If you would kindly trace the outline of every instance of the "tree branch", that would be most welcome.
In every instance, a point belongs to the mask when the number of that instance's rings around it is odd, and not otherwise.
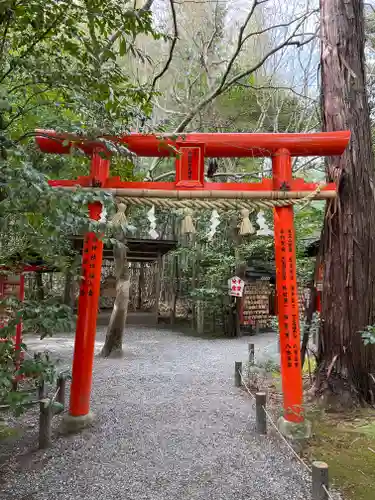
[[[259,0],[253,0],[253,3],[247,16],[244,22],[240,28],[237,42],[237,46],[229,62],[222,78],[219,86],[217,90],[218,90],[224,85],[229,74],[238,56],[241,51],[244,42],[248,37],[245,37],[245,40],[243,38],[244,32],[253,15],[255,10],[259,3]]]
[[[243,78],[252,74],[256,71],[273,55],[282,49],[288,46],[295,46],[300,47],[309,43],[314,39],[316,35],[312,36],[308,40],[301,42],[302,41],[292,40],[297,36],[303,36],[296,33],[305,20],[305,17],[296,27],[291,35],[278,45],[269,51],[260,61],[250,68],[237,74],[225,83],[228,74],[227,70],[218,86],[198,103],[187,115],[181,122],[175,130],[175,133],[181,133],[197,114],[208,104],[217,97],[225,92],[229,88]],[[233,65],[233,61],[229,64]]]
[[[290,40],[296,36],[303,36],[294,34],[281,44],[274,48],[267,54],[263,58],[260,62],[251,68],[233,77],[224,87],[224,91],[228,89],[228,88],[239,80],[253,73],[257,70],[274,54],[283,48],[290,46],[295,46],[299,48],[309,43],[316,38],[316,35],[311,36],[310,38],[302,42],[295,40]]]
[[[185,114],[186,113],[170,109],[167,109],[161,106],[157,99],[155,97],[154,101],[154,105],[159,109],[164,112],[168,114],[178,115],[182,115],[184,116]]]
[[[177,18],[175,9],[174,0],[169,0],[172,14],[173,26],[173,32],[174,32],[168,58],[163,68],[154,78],[151,85],[149,98],[148,102],[151,100],[154,89],[157,82],[167,71],[170,65],[172,60],[175,47],[177,42],[178,36]]]
[[[107,50],[109,50],[122,34],[123,30],[119,29],[121,30],[116,31],[109,39],[107,44],[105,48],[100,55],[99,59],[102,63],[103,55]],[[141,13],[148,12],[151,8],[154,0],[146,0],[146,3],[139,9],[129,9],[126,13],[130,14],[139,12]]]
[[[10,120],[8,122],[5,127],[5,129],[8,129],[11,124],[21,116],[27,113],[28,111],[26,108],[29,103],[33,98],[46,92],[47,92],[52,89],[52,85],[50,85],[50,86],[44,89],[35,92],[30,95],[21,106],[18,107],[18,112],[13,115],[10,116]],[[52,105],[51,101],[48,102]]]
[[[52,24],[44,31],[40,37],[39,37],[28,47],[25,50],[18,58],[14,60],[12,65],[10,65],[9,69],[4,73],[0,79],[0,83],[4,81],[4,80],[16,67],[18,62],[30,54],[37,45],[46,38],[49,33],[53,30],[64,17],[66,14],[66,9],[63,9],[60,15],[57,16]]]
[[[296,91],[291,87],[283,86],[274,86],[270,85],[260,86],[256,86],[248,84],[244,84],[240,82],[237,82],[236,85],[246,88],[248,88],[253,89],[257,91],[268,90],[277,90],[275,91],[282,90],[289,91],[295,95],[300,98],[306,99],[310,101],[315,103],[317,99],[315,99],[303,94]]]
[[[90,7],[87,0],[85,0],[86,12],[87,19],[89,31],[91,39],[92,42],[94,46],[95,56],[98,57],[99,55],[100,48],[98,40],[95,31],[95,19],[91,12],[90,11]]]
[[[309,14],[304,13],[290,21],[285,23],[281,23],[276,25],[270,26],[261,30],[254,32],[249,33],[244,39],[243,42],[247,41],[247,40],[253,36],[258,36],[278,28],[282,28],[289,27],[296,22],[302,20],[303,22],[309,17],[313,14],[319,12],[319,9],[314,9],[314,10],[308,13]],[[312,36],[312,33],[308,34]],[[301,22],[299,26],[302,24]],[[305,35],[307,34],[309,33],[305,33]]]

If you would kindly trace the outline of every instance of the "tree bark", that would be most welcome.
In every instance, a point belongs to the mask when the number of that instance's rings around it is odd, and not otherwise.
[[[105,343],[100,354],[103,357],[121,357],[123,353],[123,338],[127,316],[129,300],[130,282],[130,276],[127,255],[127,250],[125,245],[119,245],[114,247],[114,253],[116,276],[116,297],[106,335]]]
[[[143,302],[143,296],[142,292],[144,288],[145,284],[144,275],[144,263],[142,262],[141,261],[139,270],[138,289],[138,303],[137,308],[140,312],[142,310]]]
[[[177,301],[180,289],[179,258],[178,254],[176,252],[173,257],[173,261],[172,266],[173,266],[172,277],[172,305],[170,315],[170,323],[171,325],[175,324],[176,318],[176,311]],[[173,229],[172,238],[177,241],[178,237],[177,232],[177,222],[176,217],[177,216],[173,215],[173,220],[172,227]]]
[[[156,265],[156,274],[155,279],[156,277],[155,290],[155,304],[154,308],[155,318],[155,325],[159,324],[158,323],[159,317],[159,305],[161,289],[161,280],[163,263],[161,254],[159,254],[158,257]]]
[[[312,276],[311,282],[309,287],[310,293],[308,302],[307,306],[305,310],[305,321],[302,339],[301,354],[301,364],[302,368],[304,365],[310,334],[311,326],[316,307],[317,294],[316,283],[318,276],[319,272],[319,268],[321,264],[321,257],[320,250],[316,257],[314,269]]]
[[[43,281],[41,272],[37,271],[35,275],[37,291],[37,296],[38,300],[43,301],[45,297]]]
[[[375,387],[370,373],[375,373],[375,347],[365,347],[359,333],[367,325],[374,323],[375,239],[374,160],[372,148],[369,109],[365,83],[364,50],[365,38],[364,31],[363,0],[321,0],[321,61],[323,124],[326,131],[350,129],[352,135],[350,144],[342,157],[327,159],[327,179],[338,184],[338,199],[327,205],[323,236],[323,250],[324,270],[322,312],[322,333],[319,340],[318,367],[316,386],[319,392],[328,395],[332,404],[347,405],[355,401],[371,401]]]
[[[65,273],[65,279],[63,297],[63,303],[68,306],[72,306],[72,290],[73,276],[71,270],[72,269],[67,269]]]

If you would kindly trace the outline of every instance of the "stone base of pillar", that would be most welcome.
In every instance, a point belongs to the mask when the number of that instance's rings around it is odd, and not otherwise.
[[[309,420],[305,420],[299,423],[288,421],[283,416],[278,419],[277,425],[278,429],[283,436],[291,440],[302,440],[310,438],[312,433],[312,425]]]
[[[86,415],[78,416],[73,416],[69,414],[64,416],[62,423],[62,428],[63,432],[68,433],[75,433],[80,431],[83,429],[92,425],[94,420],[94,416],[92,412],[90,412]]]

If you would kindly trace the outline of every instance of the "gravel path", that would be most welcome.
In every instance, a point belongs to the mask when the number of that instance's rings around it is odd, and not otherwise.
[[[2,499],[33,500],[119,500],[211,500],[296,500],[309,498],[309,485],[298,463],[291,459],[280,441],[272,436],[260,437],[255,434],[252,403],[245,393],[233,387],[233,366],[235,360],[246,359],[248,338],[221,340],[207,340],[190,337],[166,330],[143,329],[138,327],[127,330],[128,349],[123,360],[108,360],[96,359],[92,403],[92,408],[97,417],[94,427],[74,436],[55,437],[51,450],[22,454],[3,470]],[[46,346],[67,361],[71,355],[72,337],[46,341]],[[271,335],[251,337],[259,348],[275,343]],[[99,331],[97,349],[102,345],[103,333]],[[33,428],[33,440],[36,432]]]

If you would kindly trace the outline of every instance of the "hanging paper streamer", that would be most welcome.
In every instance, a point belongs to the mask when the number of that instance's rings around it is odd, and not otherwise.
[[[149,220],[150,224],[149,234],[152,239],[157,239],[159,236],[158,232],[156,230],[156,223],[155,210],[155,206],[153,205],[147,214],[148,222]]]
[[[256,221],[259,227],[259,230],[257,230],[257,235],[260,236],[272,236],[275,234],[274,233],[268,226],[264,216],[264,213],[261,209],[258,213]]]
[[[187,208],[183,211],[185,215],[183,221],[182,219],[181,232],[183,234],[195,234],[196,231],[194,226],[192,217],[193,213],[193,211],[189,208]]]
[[[243,236],[246,235],[254,234],[256,231],[251,223],[250,218],[249,220],[250,210],[248,209],[242,209],[240,213],[241,213],[242,220],[239,226],[239,234]]]
[[[102,211],[100,215],[99,223],[106,223],[107,219],[107,212],[103,204],[102,209]]]
[[[213,237],[214,236],[216,232],[216,228],[220,225],[220,217],[217,211],[217,210],[214,209],[211,214],[211,216],[210,223],[211,221],[210,229],[207,236],[209,241],[212,241]]]

